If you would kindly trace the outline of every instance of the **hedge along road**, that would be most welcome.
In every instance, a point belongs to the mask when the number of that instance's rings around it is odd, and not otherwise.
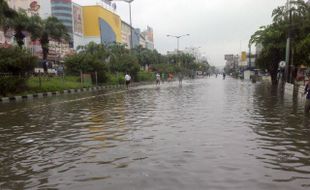
[[[244,82],[232,79],[209,78],[199,80],[185,81],[181,87],[176,83],[166,83],[158,87],[154,85],[139,86],[128,90],[118,90],[95,94],[82,94],[9,104],[0,104],[0,189],[142,189],[250,189],[308,189],[310,185],[310,137],[309,117],[303,114],[303,106],[302,101],[272,89],[269,85]]]

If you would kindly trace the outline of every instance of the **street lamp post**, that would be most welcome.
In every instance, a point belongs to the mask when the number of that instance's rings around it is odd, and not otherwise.
[[[179,53],[179,42],[180,38],[187,36],[190,36],[190,34],[180,35],[181,36],[169,35],[168,33],[167,37],[172,37],[177,39],[177,53]]]
[[[286,54],[285,58],[286,62],[285,73],[285,78],[286,82],[291,82],[291,76],[290,78],[291,68],[291,50],[292,32],[292,4],[291,0],[287,0],[287,9],[289,20],[289,25],[287,35],[286,50]]]
[[[132,16],[131,3],[135,0],[108,0],[112,2],[113,1],[121,1],[125,2],[129,4],[129,15],[130,19],[129,17],[130,21],[130,49],[134,48],[133,47],[133,36],[132,29],[133,31],[132,20]]]
[[[251,44],[248,45],[249,51],[249,66],[248,64],[250,71],[252,67],[251,56],[252,52],[251,54]]]

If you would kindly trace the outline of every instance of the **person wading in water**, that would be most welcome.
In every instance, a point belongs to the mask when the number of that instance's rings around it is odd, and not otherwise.
[[[126,73],[125,77],[125,81],[127,89],[129,89],[129,85],[131,80],[131,76],[130,75]]]
[[[306,95],[305,109],[305,113],[309,113],[310,109],[310,81],[308,81],[305,87],[304,94],[305,95]]]

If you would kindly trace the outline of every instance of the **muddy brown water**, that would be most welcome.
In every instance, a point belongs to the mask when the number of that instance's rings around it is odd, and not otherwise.
[[[310,189],[310,117],[303,113],[303,101],[289,94],[273,89],[267,84],[258,83],[254,84],[233,79],[209,78],[182,82],[182,87],[175,83],[166,83],[157,88],[153,85],[136,87],[129,90],[118,90],[99,93],[75,95],[9,104],[0,104],[0,189],[20,189],[103,190],[203,190],[207,189],[216,190],[276,190],[289,190]]]

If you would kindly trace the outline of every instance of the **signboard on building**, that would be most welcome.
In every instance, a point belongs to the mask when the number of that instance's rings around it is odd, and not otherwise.
[[[29,9],[28,10],[33,14],[38,14],[38,12],[41,6],[39,5],[37,1],[32,1],[29,6]]]
[[[247,54],[244,50],[242,53],[241,51],[241,62],[245,62],[247,59]]]
[[[76,4],[73,4],[73,33],[81,36],[83,35],[83,18],[82,7]]]

